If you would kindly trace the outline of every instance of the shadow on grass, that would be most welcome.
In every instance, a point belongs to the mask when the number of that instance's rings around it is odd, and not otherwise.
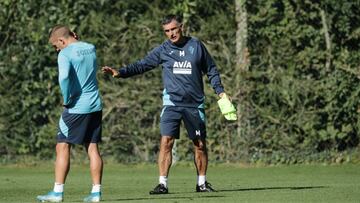
[[[230,189],[218,190],[218,192],[228,192],[245,191],[251,191],[268,190],[287,190],[285,189],[292,190],[299,190],[314,189],[325,188],[329,188],[329,186],[306,186],[302,187],[268,187],[250,188],[246,188],[234,189]]]
[[[150,195],[147,197],[131,198],[127,198],[109,199],[101,200],[104,202],[109,202],[111,201],[118,202],[132,201],[147,200],[192,200],[208,198],[219,198],[226,197],[225,195],[221,195],[220,196],[221,192],[232,192],[251,191],[272,190],[305,190],[314,189],[329,188],[329,186],[304,186],[302,187],[268,187],[248,188],[230,189],[216,190],[218,191],[214,193],[198,193],[196,194],[201,194],[201,196],[171,196],[175,194],[180,194],[191,193],[189,192],[179,192],[171,193],[164,195]],[[214,195],[218,193],[219,195]],[[190,192],[193,193],[194,195],[194,192]],[[205,195],[206,194],[206,196],[202,196]],[[207,195],[210,194],[212,195]]]
[[[172,196],[170,195],[175,193],[170,193],[172,194],[160,195],[154,195],[150,196],[147,198],[143,197],[139,198],[125,198],[115,199],[111,199],[101,200],[105,202],[108,201],[129,201],[146,200],[167,200],[178,199],[187,200],[191,200],[203,198],[217,198],[226,197],[223,195],[212,195],[193,197],[195,196],[181,196],[183,197],[176,196]]]

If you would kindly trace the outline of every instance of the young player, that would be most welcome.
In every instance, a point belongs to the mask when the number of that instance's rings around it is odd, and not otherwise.
[[[55,181],[53,190],[45,195],[37,196],[38,200],[44,202],[59,202],[63,201],[64,195],[64,186],[66,178],[70,168],[70,154],[71,146],[75,144],[83,145],[88,155],[90,162],[90,168],[93,185],[90,195],[83,200],[86,202],[99,202],[101,198],[101,185],[103,164],[101,156],[98,148],[98,144],[101,140],[102,104],[99,92],[96,76],[97,65],[96,64],[96,51],[94,45],[85,42],[79,41],[77,35],[67,27],[62,25],[57,25],[50,31],[49,41],[59,53],[58,58],[59,82],[63,98],[63,103],[64,109],[59,122],[59,128],[57,136],[55,172]]]

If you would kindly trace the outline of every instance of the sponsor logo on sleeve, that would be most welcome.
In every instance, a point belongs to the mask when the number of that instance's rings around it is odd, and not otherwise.
[[[188,49],[188,50],[191,54],[192,56],[194,53],[194,47],[192,46],[191,45]]]

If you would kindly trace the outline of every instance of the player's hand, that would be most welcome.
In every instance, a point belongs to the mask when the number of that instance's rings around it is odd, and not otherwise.
[[[115,69],[111,67],[107,66],[103,66],[105,67],[101,67],[103,68],[101,69],[104,74],[111,74],[113,78],[114,77],[118,77],[120,76],[119,72]]]

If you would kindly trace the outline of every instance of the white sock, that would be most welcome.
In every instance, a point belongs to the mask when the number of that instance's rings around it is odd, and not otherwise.
[[[206,176],[201,176],[201,175],[197,177],[197,181],[199,186],[205,184],[206,178]]]
[[[59,192],[63,192],[64,190],[64,184],[54,182],[56,183],[54,183],[54,187],[53,191],[59,193]]]
[[[94,193],[102,191],[101,190],[101,184],[93,184],[92,187],[91,193]]]
[[[168,181],[167,176],[159,176],[159,184],[163,184],[166,188],[167,186],[167,179]]]

